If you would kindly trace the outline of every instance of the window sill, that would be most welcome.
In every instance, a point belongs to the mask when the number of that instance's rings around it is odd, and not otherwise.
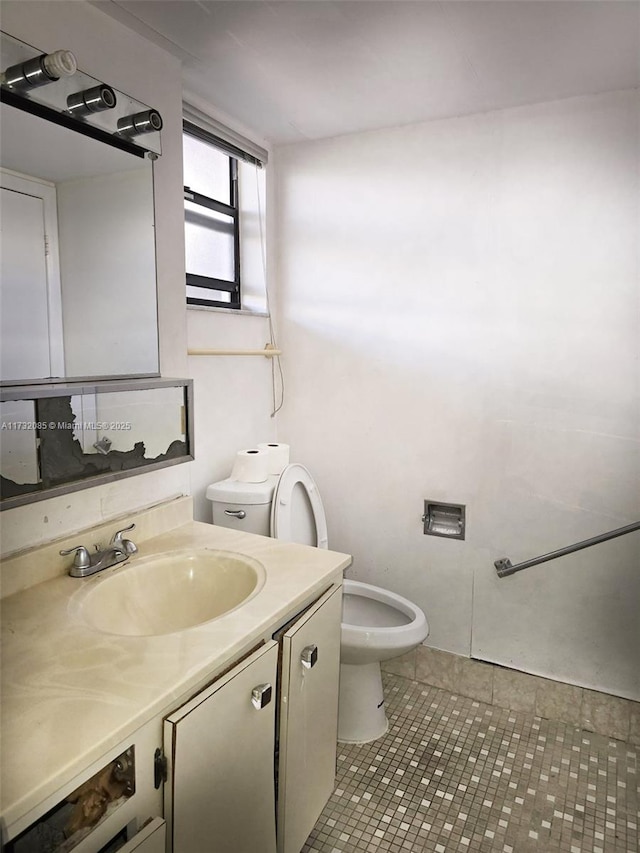
[[[267,317],[270,315],[265,311],[259,311],[244,309],[233,309],[214,306],[192,305],[187,305],[187,311],[198,311],[218,313],[233,315],[237,315],[261,317]]]

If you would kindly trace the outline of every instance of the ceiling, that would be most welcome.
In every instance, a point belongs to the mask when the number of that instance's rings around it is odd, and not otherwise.
[[[95,0],[97,6],[182,59],[185,89],[222,111],[271,144],[283,144],[618,89],[640,87],[640,2],[611,0],[394,0],[257,0]]]

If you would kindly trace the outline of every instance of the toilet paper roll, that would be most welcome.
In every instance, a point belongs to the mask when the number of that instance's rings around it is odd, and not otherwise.
[[[269,454],[265,451],[258,448],[253,448],[237,452],[230,479],[246,483],[257,483],[266,482],[268,475],[268,464]]]
[[[290,449],[288,444],[278,443],[260,443],[257,448],[268,453],[268,473],[271,475],[280,475],[284,469],[289,464],[290,454]]]

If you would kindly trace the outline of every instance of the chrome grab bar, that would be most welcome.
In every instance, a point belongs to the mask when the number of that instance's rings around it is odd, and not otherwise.
[[[626,534],[640,529],[640,521],[619,528],[599,535],[564,548],[553,551],[539,557],[513,565],[508,557],[502,558],[494,562],[497,574],[501,578],[530,567],[548,561]]]

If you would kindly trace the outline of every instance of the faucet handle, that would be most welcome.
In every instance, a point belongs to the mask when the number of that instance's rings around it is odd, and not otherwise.
[[[67,556],[75,552],[73,564],[74,568],[84,569],[90,567],[91,559],[88,550],[85,546],[79,545],[66,550],[60,550],[59,553],[62,556]]]
[[[123,538],[122,534],[135,528],[135,523],[133,523],[128,526],[116,532],[112,538],[111,543],[111,547],[120,547],[127,555],[135,554],[138,550],[136,545],[129,539]]]

